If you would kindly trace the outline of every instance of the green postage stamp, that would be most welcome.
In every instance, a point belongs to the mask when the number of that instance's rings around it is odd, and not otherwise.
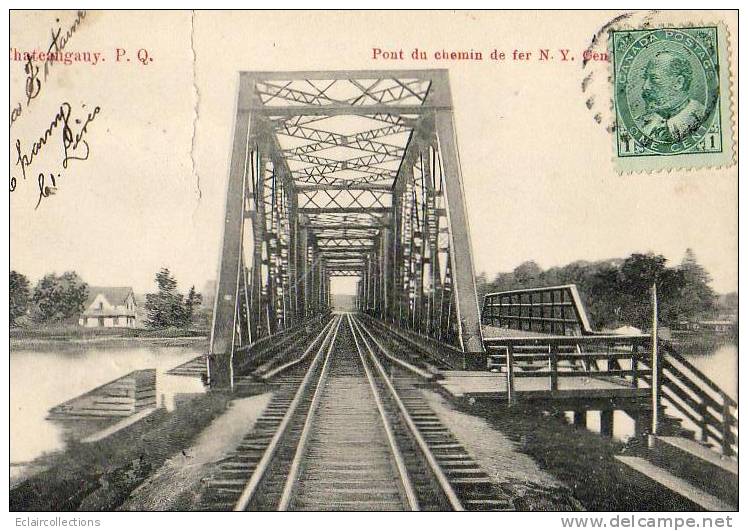
[[[728,166],[734,162],[728,49],[724,26],[705,26],[704,27],[656,28],[611,31],[611,42],[614,65],[613,90],[616,121],[614,157],[618,171],[623,172]]]

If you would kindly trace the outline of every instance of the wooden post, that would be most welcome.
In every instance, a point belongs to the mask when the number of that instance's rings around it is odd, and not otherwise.
[[[657,285],[655,280],[652,286],[652,332],[652,376],[651,380],[652,402],[652,427],[651,434],[654,436],[658,434],[659,421],[661,397],[660,395],[661,377],[661,365],[658,346],[658,310]]]
[[[602,410],[600,413],[600,431],[601,435],[608,437],[613,437],[614,417],[614,410]]]
[[[550,390],[554,391],[558,390],[558,356],[557,347],[549,344],[549,361],[551,374],[550,375]]]
[[[651,425],[651,418],[648,411],[643,409],[639,409],[632,412],[628,414],[634,418],[635,426],[635,437],[642,437],[649,432]]]
[[[699,428],[701,433],[701,441],[705,444],[708,440],[708,426],[707,415],[708,413],[706,405],[703,401],[698,404],[698,414],[700,418]]]
[[[507,394],[508,404],[512,405],[515,399],[514,392],[514,348],[511,344],[505,348],[507,348]]]
[[[731,423],[731,415],[729,405],[729,398],[723,390],[721,396],[723,404],[722,411],[722,453],[726,456],[731,456],[733,452],[731,446],[732,440]]]
[[[632,376],[632,388],[639,388],[639,378],[638,355],[638,345],[633,345],[632,348],[631,364]]]

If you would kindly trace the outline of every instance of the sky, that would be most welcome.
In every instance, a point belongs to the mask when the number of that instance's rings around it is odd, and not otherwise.
[[[597,77],[590,92],[581,92],[582,79],[589,72],[576,63],[505,62],[385,61],[372,59],[372,48],[413,50],[506,50],[569,49],[579,57],[594,33],[616,13],[435,13],[369,13],[314,14],[143,12],[89,12],[66,43],[66,50],[100,52],[106,60],[97,64],[54,65],[37,95],[11,127],[11,143],[19,140],[27,152],[66,101],[74,118],[83,118],[97,106],[102,109],[87,127],[88,159],[61,164],[61,143],[57,132],[34,160],[23,181],[12,144],[10,174],[18,180],[10,199],[10,266],[35,281],[47,272],[77,271],[90,285],[127,285],[139,292],[153,291],[155,272],[169,266],[185,292],[193,284],[199,289],[216,276],[239,70],[283,70],[449,68],[457,136],[476,272],[496,274],[533,259],[544,269],[581,259],[596,260],[650,251],[666,255],[671,265],[679,263],[689,246],[713,278],[713,286],[719,293],[737,290],[737,169],[730,168],[619,175],[612,166],[612,135],[593,117],[610,99],[606,62],[595,66]],[[19,12],[11,17],[11,48],[47,50],[52,29],[69,27],[76,15],[71,12]],[[25,101],[23,62],[11,62],[11,102]],[[38,203],[37,173],[58,175],[56,193]],[[152,61],[144,65],[137,60],[137,50],[146,50]],[[126,52],[117,62],[117,48]],[[737,23],[728,15],[729,28]]]

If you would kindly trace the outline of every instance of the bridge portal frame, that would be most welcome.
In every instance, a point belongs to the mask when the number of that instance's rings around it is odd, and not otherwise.
[[[453,344],[458,350],[485,360],[470,238],[447,70],[373,70],[359,71],[240,72],[226,200],[221,251],[208,359],[208,376],[212,387],[233,389],[236,354],[248,353],[256,340],[291,328],[330,310],[330,275],[359,276],[359,308],[370,315]],[[321,182],[298,185],[273,129],[273,120],[295,120],[300,116],[330,117],[343,115],[378,117],[410,126],[410,135],[391,188],[366,181],[353,185]],[[294,80],[359,80],[363,79],[410,79],[429,82],[428,88],[419,105],[382,102],[359,104],[355,102],[319,104],[324,92],[312,96],[280,87],[272,89],[293,101],[288,105],[264,105],[257,84]],[[307,217],[315,212],[344,213],[366,213],[374,211],[382,215],[378,224],[361,226],[379,229],[371,249],[357,248],[346,254],[322,253]],[[299,196],[319,190],[338,190],[342,187],[376,195],[376,207],[307,208],[299,205]],[[424,184],[440,181],[441,191],[425,184],[417,239],[413,230],[404,237],[404,228],[410,222],[402,216],[407,194],[413,191],[415,165]],[[318,175],[333,173],[338,169],[335,161],[326,160]],[[390,207],[381,202],[381,192],[393,193]],[[376,163],[393,153],[371,156]],[[365,169],[366,163],[359,158],[353,163]],[[441,307],[437,309],[436,292],[441,293]],[[320,161],[312,156],[300,160]],[[441,209],[433,199],[441,198]],[[441,174],[435,176],[437,161]],[[442,337],[445,329],[455,331]],[[385,151],[399,152],[383,145]]]

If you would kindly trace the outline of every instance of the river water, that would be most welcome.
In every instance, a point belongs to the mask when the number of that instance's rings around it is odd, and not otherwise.
[[[66,345],[61,349],[33,350],[15,350],[10,353],[10,442],[11,478],[22,473],[27,464],[43,454],[63,448],[70,435],[70,429],[46,418],[50,408],[137,369],[155,368],[157,373],[157,404],[168,409],[173,408],[175,395],[182,393],[199,393],[205,391],[199,378],[167,375],[166,371],[203,353],[202,347],[106,347]],[[738,382],[738,350],[735,344],[721,344],[704,353],[688,354],[684,351],[687,358],[733,397],[737,398]],[[626,439],[633,431],[633,423],[622,414],[621,418],[616,417],[616,437]],[[594,417],[590,419],[590,428],[594,429],[600,418]]]
[[[677,346],[676,350],[736,401],[738,396],[738,346],[733,343],[726,342],[709,345],[689,345]],[[614,438],[625,441],[634,435],[634,421],[621,411],[615,411],[614,416]],[[693,430],[700,434],[699,429],[676,409],[666,403],[665,408],[668,415],[681,418],[683,422],[683,427]],[[600,432],[600,412],[590,411],[587,416],[588,428],[594,431]],[[571,422],[571,412],[567,412],[567,417]],[[623,361],[624,368],[631,368]]]
[[[46,419],[50,408],[138,369],[156,369],[156,390],[157,404],[171,410],[174,406],[174,396],[180,393],[199,393],[205,391],[199,378],[167,375],[166,371],[203,353],[204,347],[156,347],[146,346],[126,347],[65,345],[59,348],[11,350],[10,357],[10,443],[11,478],[20,475],[31,461],[43,454],[63,448],[68,438],[78,438],[68,424]],[[80,423],[90,430],[97,427],[91,423]],[[91,434],[81,431],[78,435],[82,437]]]
[[[731,397],[737,400],[738,396],[738,346],[732,343],[717,346],[706,352],[694,354],[687,354],[688,351],[684,349],[682,352],[691,363],[703,372]]]

